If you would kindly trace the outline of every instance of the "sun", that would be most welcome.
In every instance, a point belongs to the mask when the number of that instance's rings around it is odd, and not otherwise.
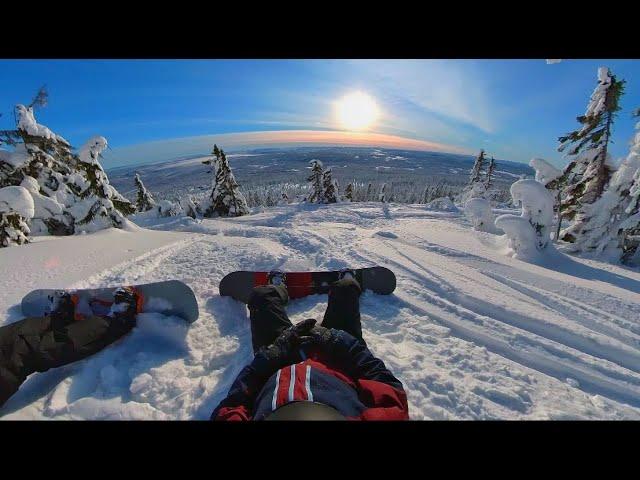
[[[366,130],[375,122],[379,115],[379,110],[374,99],[370,96],[362,92],[358,91],[349,94],[345,96],[337,102],[337,111],[338,119],[343,128],[350,130]]]

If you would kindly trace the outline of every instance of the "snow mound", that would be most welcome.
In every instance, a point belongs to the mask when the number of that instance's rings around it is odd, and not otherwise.
[[[10,212],[14,212],[26,219],[31,219],[34,215],[34,202],[31,195],[27,189],[20,186],[7,186],[9,187],[0,188],[0,211]]]
[[[533,261],[539,259],[539,253],[536,247],[537,241],[537,236],[535,231],[529,221],[523,217],[509,214],[505,214],[498,217],[495,221],[496,226],[504,231],[508,239],[509,253],[515,258],[525,261]]]
[[[455,205],[453,201],[448,197],[439,197],[426,204],[426,208],[430,210],[442,211],[451,212],[458,212],[459,210]]]
[[[491,205],[489,201],[483,198],[470,198],[465,204],[465,213],[466,215],[472,223],[475,230],[492,233],[496,233]]]

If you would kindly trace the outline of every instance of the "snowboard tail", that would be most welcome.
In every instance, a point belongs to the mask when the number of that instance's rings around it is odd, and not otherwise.
[[[285,283],[291,299],[301,298],[309,295],[328,293],[331,283],[338,280],[339,271],[325,271],[323,272],[286,272],[286,278]],[[229,296],[244,303],[248,303],[249,298],[254,287],[268,284],[268,272],[236,271],[225,276],[222,280],[219,287],[221,296]],[[396,286],[396,278],[392,271],[384,267],[378,266],[366,268],[355,269],[356,278],[363,290],[369,289],[375,293],[387,295],[392,293]]]
[[[172,280],[160,282],[136,285],[131,285],[139,293],[140,299],[139,312],[144,313],[152,312],[181,317],[188,323],[192,323],[197,320],[199,314],[197,301],[191,288],[179,280]],[[107,315],[113,301],[113,293],[119,286],[91,289],[75,289],[71,290],[76,297],[77,301],[76,311],[85,314]],[[54,293],[55,289],[39,289],[31,292],[22,299],[21,305],[23,314],[28,317],[38,317],[47,315],[50,310],[50,302],[48,297]]]

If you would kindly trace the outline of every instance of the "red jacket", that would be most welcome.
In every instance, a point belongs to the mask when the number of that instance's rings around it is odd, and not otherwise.
[[[313,401],[329,405],[351,420],[405,420],[409,418],[407,400],[402,384],[385,366],[383,362],[372,354],[364,342],[343,331],[333,330],[341,354],[331,357],[316,347],[306,352],[300,350],[295,362],[275,370],[259,351],[252,362],[242,370],[231,387],[227,396],[216,408],[211,416],[211,420],[262,420],[276,408],[293,401]]]

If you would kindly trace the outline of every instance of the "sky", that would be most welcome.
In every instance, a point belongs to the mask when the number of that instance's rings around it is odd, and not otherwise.
[[[583,114],[597,81],[597,68],[607,65],[617,77],[627,80],[626,91],[615,127],[611,152],[615,160],[626,156],[636,122],[630,112],[640,107],[640,60],[567,60],[549,65],[544,59],[514,60],[0,60],[0,129],[14,128],[12,110],[16,103],[29,103],[39,86],[46,84],[50,94],[49,105],[36,113],[37,120],[78,146],[97,133],[106,137],[112,149],[105,156],[104,168],[169,159],[209,152],[214,141],[228,151],[267,146],[306,145],[368,145],[474,154],[482,148],[497,159],[525,162],[539,156],[561,167],[567,162],[556,150],[558,136],[577,128],[576,116]],[[355,134],[336,114],[344,98],[358,91],[374,101],[378,112],[376,120]]]

